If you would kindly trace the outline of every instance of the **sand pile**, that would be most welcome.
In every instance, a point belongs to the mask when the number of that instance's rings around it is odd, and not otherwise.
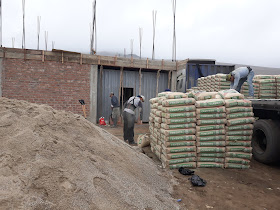
[[[27,102],[0,98],[0,209],[146,209],[178,209],[177,205],[170,195],[172,188],[169,177],[160,173],[153,161],[143,154],[135,150],[115,137],[79,116],[72,113],[54,110],[50,106],[33,104]]]

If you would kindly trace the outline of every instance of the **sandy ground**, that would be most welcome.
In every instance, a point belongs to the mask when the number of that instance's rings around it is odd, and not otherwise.
[[[172,197],[177,200],[182,199],[179,204],[182,209],[233,209],[272,210],[280,209],[280,166],[278,165],[270,166],[262,164],[254,160],[252,160],[250,169],[241,170],[235,169],[211,169],[206,168],[194,169],[195,173],[208,182],[205,187],[193,187],[188,179],[189,177],[180,174],[176,169],[172,170],[173,175],[178,184],[174,185],[174,190]],[[143,149],[144,153],[152,159],[163,174],[168,170],[165,169],[161,169],[161,163],[151,151],[149,146]],[[148,124],[135,125],[135,141],[139,134],[148,133]],[[116,128],[103,127],[105,130],[122,139],[122,127],[120,126]]]

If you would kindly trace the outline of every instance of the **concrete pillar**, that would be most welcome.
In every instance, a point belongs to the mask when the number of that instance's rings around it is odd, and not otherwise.
[[[176,91],[176,87],[177,77],[177,71],[173,70],[175,71],[172,71],[171,84],[171,91],[174,92]]]
[[[89,121],[95,124],[97,123],[97,88],[98,70],[98,65],[91,65],[90,76],[90,108]]]
[[[2,78],[3,70],[3,61],[2,63],[3,59],[4,58],[0,58],[0,97],[2,97],[2,79],[3,77]]]

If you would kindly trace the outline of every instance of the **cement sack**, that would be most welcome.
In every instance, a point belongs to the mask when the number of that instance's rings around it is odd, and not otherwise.
[[[163,112],[162,115],[163,118],[171,119],[172,117],[172,119],[175,118],[194,118],[196,117],[196,113],[194,112],[190,112],[174,113],[167,113]]]
[[[213,141],[220,141],[225,140],[226,136],[224,135],[217,135],[215,136],[208,136],[200,137],[196,137],[196,139],[198,142]]]
[[[158,109],[156,108],[160,105],[158,103],[155,103],[151,104],[150,108],[151,106],[151,109]]]
[[[273,75],[256,75],[255,74],[254,79],[258,79],[256,80],[261,79],[273,79],[276,77]]]
[[[196,107],[193,105],[189,105],[191,106],[186,106],[170,107],[162,107],[162,111],[168,113],[172,113],[187,112],[192,112],[196,110]]]
[[[154,117],[149,116],[151,117],[149,117],[149,122],[154,122]]]
[[[150,138],[151,139],[150,142],[154,144],[158,144],[158,139],[153,135],[151,135]]]
[[[190,152],[186,153],[176,153],[166,154],[166,156],[165,156],[168,160],[171,159],[185,158],[192,157],[196,157],[196,153],[194,152]]]
[[[181,158],[177,159],[167,159],[163,154],[161,160],[163,164],[167,166],[181,163],[196,162],[196,157]]]
[[[197,157],[205,157],[216,158],[220,158],[225,157],[225,153],[199,153],[198,152]]]
[[[196,136],[194,135],[184,135],[180,136],[162,136],[162,139],[165,141],[194,141],[196,140]]]
[[[197,157],[197,162],[213,162],[220,163],[224,163],[224,160],[226,159],[222,158],[218,158],[204,157]]]
[[[225,103],[226,102],[222,99],[210,99],[208,100],[200,101],[196,101],[195,104],[196,107],[204,108],[203,107],[207,108],[212,107],[216,107],[223,106]]]
[[[162,153],[158,152],[160,151],[155,150],[155,152],[154,152],[156,156],[157,156],[160,161],[161,159]]]
[[[226,157],[237,158],[246,159],[250,160],[252,158],[252,154],[251,153],[247,153],[237,152],[239,153],[233,152],[227,152],[226,155]]]
[[[221,78],[226,79],[227,75],[228,74],[224,74],[218,73],[219,74],[215,74],[215,78]]]
[[[221,130],[216,130],[204,131],[196,132],[196,136],[198,137],[213,136],[219,135],[223,135],[225,134],[225,130],[223,129],[219,129]]]
[[[165,96],[167,99],[176,99],[183,98],[187,98],[187,95],[185,93],[175,92],[171,92]]]
[[[248,169],[251,167],[248,165],[235,164],[229,163],[225,163],[225,168],[236,169]]]
[[[226,148],[226,152],[241,152],[248,153],[252,153],[252,147],[235,146],[227,146]]]
[[[196,129],[192,128],[188,129],[181,129],[171,130],[161,129],[160,131],[163,135],[168,136],[184,135],[191,135],[196,133]]]
[[[249,165],[250,164],[250,160],[246,159],[236,158],[225,158],[225,162],[228,163],[236,164]]]
[[[154,122],[161,123],[162,122],[162,118],[160,117],[155,117],[154,120]]]
[[[196,146],[199,147],[212,147],[219,146],[217,147],[224,146],[225,146],[225,141],[208,141],[204,142],[196,142]]]
[[[148,135],[146,134],[141,134],[143,135],[139,135],[137,139],[137,145],[141,148],[145,147],[150,145],[150,139]]]
[[[252,102],[248,100],[240,100],[232,99],[229,99],[225,100],[225,107],[234,107],[238,106],[243,107],[250,107],[252,106]]]
[[[156,116],[158,117],[162,117],[162,111],[157,110],[155,113]]]
[[[253,108],[251,107],[234,107],[232,108],[228,108],[226,109],[226,113],[229,114],[243,112],[253,112]]]
[[[252,130],[254,126],[252,125],[254,124],[243,124],[241,125],[227,126],[225,127],[226,131],[243,130]]]
[[[244,95],[241,94],[237,91],[233,89],[229,89],[227,90],[223,90],[218,92],[223,99],[244,99]]]
[[[165,141],[167,142],[163,142],[163,145],[166,147],[174,147],[189,146],[196,146],[196,142],[194,141],[183,141],[169,142]]]
[[[253,134],[253,130],[237,130],[235,131],[228,131],[227,130],[226,135],[231,136],[241,136],[239,135],[244,136],[251,136]]]
[[[196,117],[198,119],[219,119],[226,118],[226,114],[225,113],[221,113],[217,114],[213,113],[215,114],[197,114]]]
[[[196,124],[195,123],[191,123],[177,124],[171,124],[161,123],[160,126],[161,124],[161,128],[166,129],[172,129],[170,130],[175,129],[183,129],[192,128],[196,128]]]
[[[168,147],[170,148],[163,146],[162,154],[163,152],[163,154],[178,153],[192,152],[196,152],[196,147],[194,146],[177,147]]]
[[[156,145],[155,148],[155,150],[159,152],[160,153],[162,153],[162,149],[161,145]]]
[[[153,104],[158,102],[158,98],[152,98],[149,100],[150,104]]]
[[[255,118],[253,117],[249,117],[245,118],[239,118],[227,120],[227,126],[230,126],[244,124],[251,124],[255,122]]]
[[[191,162],[187,163],[183,163],[171,165],[170,164],[168,168],[171,169],[177,169],[181,167],[192,168],[196,168],[196,162]]]
[[[226,141],[226,146],[238,146],[251,147],[251,141]]]
[[[224,153],[225,151],[225,147],[198,147],[197,149],[197,153]]]
[[[223,124],[218,124],[220,125],[215,125],[201,126],[196,126],[196,131],[198,132],[203,131],[218,130],[223,130],[225,129],[225,125]]]
[[[155,122],[154,125],[155,128],[160,129],[161,127],[161,123],[159,123]]]
[[[199,101],[200,100],[215,99],[217,94],[217,92],[199,92],[201,93],[196,93],[194,96],[195,100]]]
[[[207,162],[197,162],[197,167],[200,168],[224,168],[224,164],[222,163]]]
[[[157,109],[151,109],[150,112],[150,116],[152,113],[155,118],[156,115],[155,114],[157,113],[155,112],[159,110]]]
[[[242,112],[238,113],[234,113],[230,114],[227,115],[227,119],[243,118],[249,117],[253,117],[254,116],[253,112]]]
[[[221,107],[206,108],[202,108],[196,109],[196,113],[199,114],[205,114],[220,113],[225,113],[226,111],[225,107],[223,106]]]
[[[195,99],[191,98],[187,98],[183,99],[172,99],[164,100],[162,101],[162,105],[165,107],[175,106],[179,106],[194,105],[195,103]]]
[[[253,79],[253,82],[256,83],[262,84],[265,83],[275,83],[276,82],[275,79]]]
[[[170,124],[179,124],[190,123],[194,123],[196,122],[196,118],[178,118],[172,119],[160,118],[163,120],[160,120],[164,123],[169,125]]]
[[[165,97],[172,92],[169,91],[164,92],[158,93],[158,97]]]
[[[226,124],[227,122],[227,120],[225,119],[212,119],[210,120],[197,120],[197,125],[213,125],[222,124]]]

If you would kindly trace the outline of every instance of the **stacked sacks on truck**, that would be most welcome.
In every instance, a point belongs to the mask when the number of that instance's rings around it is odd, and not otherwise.
[[[216,74],[215,76],[214,74],[215,86],[215,91],[225,90],[230,89],[231,82],[226,80],[226,76],[228,75],[224,74]]]
[[[276,98],[279,99],[280,99],[280,75],[275,75],[276,87]]]
[[[161,106],[162,116],[162,120],[160,132],[161,136],[160,138],[160,142],[162,146],[162,154],[161,159],[163,166],[172,169],[181,167],[196,168],[196,163],[195,128],[196,124],[195,109],[195,99],[191,98],[171,99],[172,95],[168,95],[162,102],[162,108]]]
[[[254,90],[256,94],[257,98],[264,99],[275,99],[277,96],[277,91],[276,93],[277,88],[276,83],[275,76],[271,75],[256,75],[253,80],[254,84]]]
[[[226,135],[226,149],[225,168],[233,168],[246,169],[250,167],[250,160],[252,156],[252,150],[251,143],[253,131],[253,124],[255,120],[253,113],[252,102],[248,100],[240,99],[225,99],[225,103],[227,116]]]
[[[224,168],[225,148],[225,128],[226,120],[225,107],[225,103],[223,99],[215,99],[217,95],[217,92],[212,94],[206,98],[212,97],[209,99],[205,100],[205,93],[200,93],[196,95],[196,108],[197,124],[196,128],[197,160],[197,167],[198,167]]]

